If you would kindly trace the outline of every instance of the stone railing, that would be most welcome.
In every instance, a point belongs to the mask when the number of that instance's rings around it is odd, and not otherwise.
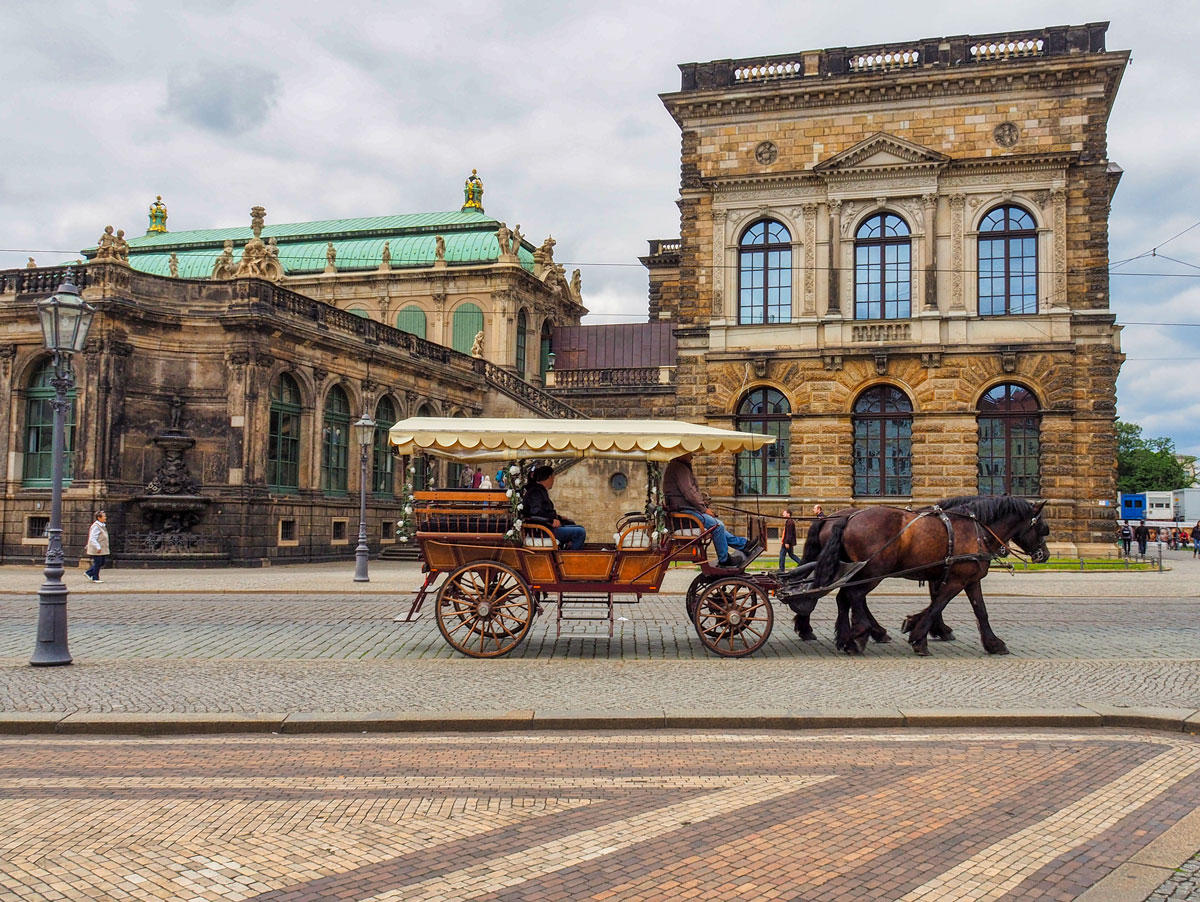
[[[875,323],[874,324],[856,325],[852,326],[852,342],[906,342],[911,340],[911,323]]]
[[[1060,26],[1028,31],[930,38],[890,45],[829,48],[781,55],[681,64],[681,91],[709,90],[771,81],[858,74],[885,74],[903,68],[952,67],[1042,56],[1104,52],[1107,21],[1076,26]]]
[[[526,382],[512,373],[485,360],[476,359],[474,363],[489,385],[544,416],[551,418],[588,418],[581,411]]]
[[[69,266],[65,267],[45,267],[4,270],[0,271],[0,294],[52,294],[64,280],[67,274],[71,272],[73,283],[82,290],[88,284],[87,269],[83,266]]]
[[[547,386],[561,391],[580,390],[592,390],[614,388],[639,388],[644,389],[657,386],[669,386],[674,384],[676,370],[674,366],[577,369],[554,370],[546,373]]]

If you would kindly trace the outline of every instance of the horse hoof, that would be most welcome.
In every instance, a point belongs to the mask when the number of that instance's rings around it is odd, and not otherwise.
[[[1008,655],[1010,652],[1006,645],[1002,641],[990,647],[985,647],[985,650],[992,655]]]
[[[910,632],[915,625],[916,615],[909,615],[904,620],[901,626],[901,631],[906,634]]]
[[[804,641],[816,641],[817,638],[815,634],[812,630],[802,632],[798,633],[800,639]]]
[[[926,643],[924,641],[919,643],[911,643],[913,651],[917,656],[927,657],[930,656],[930,652]]]
[[[873,640],[877,643],[882,644],[886,644],[892,642],[892,637],[885,631],[880,634],[872,636]]]
[[[943,641],[947,642],[951,641],[955,641],[955,636],[952,630],[948,630],[944,633],[940,634],[933,634],[931,637],[937,641]]]

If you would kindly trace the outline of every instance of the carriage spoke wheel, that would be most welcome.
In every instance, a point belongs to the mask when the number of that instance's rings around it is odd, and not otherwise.
[[[437,606],[437,621],[440,632],[448,643],[458,651],[471,657],[484,658],[498,657],[508,653],[523,640],[533,620],[535,604],[527,585],[516,571],[502,563],[487,561],[466,564],[451,573],[438,593]]]
[[[694,578],[687,591],[686,602],[686,608],[688,619],[694,621],[695,613],[699,599],[700,593],[712,583],[715,577],[706,576],[702,572]]]
[[[773,623],[773,610],[767,595],[749,579],[739,577],[718,580],[700,593],[693,618],[693,623],[704,646],[718,655],[728,657],[742,657],[753,653],[765,643],[770,634]]]

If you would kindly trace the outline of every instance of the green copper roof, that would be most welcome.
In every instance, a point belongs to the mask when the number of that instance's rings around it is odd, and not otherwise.
[[[264,225],[261,236],[264,241],[274,237],[279,247],[279,258],[287,276],[324,272],[328,242],[332,242],[336,250],[336,265],[338,272],[378,270],[385,241],[389,243],[392,269],[431,267],[435,259],[435,236],[441,234],[445,241],[445,260],[450,266],[494,262],[500,253],[495,233],[500,223],[478,211],[470,210]],[[208,278],[226,240],[233,240],[235,259],[240,258],[241,249],[254,234],[249,226],[232,228],[153,233],[129,239],[130,266],[139,271],[168,276],[170,253],[176,253],[180,278]],[[518,253],[523,268],[533,271],[532,248],[524,243]],[[83,251],[90,258],[95,248]]]

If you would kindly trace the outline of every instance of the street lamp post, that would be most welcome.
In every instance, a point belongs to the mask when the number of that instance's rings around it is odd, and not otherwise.
[[[355,582],[369,582],[368,565],[369,548],[367,542],[366,508],[368,461],[368,454],[374,437],[375,421],[364,411],[360,419],[353,424],[354,435],[360,449],[360,512],[359,541],[356,551]]]
[[[39,591],[39,609],[37,638],[30,664],[36,666],[68,665],[72,662],[68,646],[67,602],[68,592],[62,580],[64,565],[62,537],[62,487],[64,475],[65,415],[69,405],[67,394],[75,383],[69,357],[83,350],[95,308],[83,301],[69,271],[54,295],[37,304],[45,346],[53,355],[53,375],[51,382],[56,392],[53,400],[51,506],[44,574],[45,580]]]

